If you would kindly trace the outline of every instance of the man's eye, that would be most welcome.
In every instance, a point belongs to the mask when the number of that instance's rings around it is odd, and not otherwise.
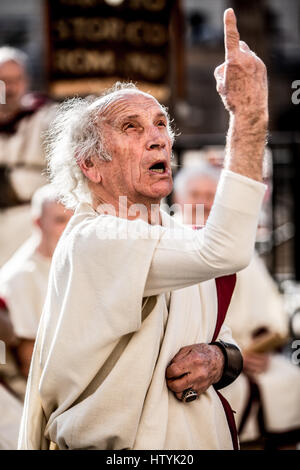
[[[134,124],[132,123],[128,123],[124,125],[124,129],[127,130],[128,129],[135,128]]]
[[[166,127],[166,123],[163,121],[159,121],[158,124],[158,126]]]

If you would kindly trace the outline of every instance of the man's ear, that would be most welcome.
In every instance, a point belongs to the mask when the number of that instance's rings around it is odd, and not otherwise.
[[[33,225],[34,225],[39,228],[41,229],[42,224],[41,217],[40,217],[33,219]]]
[[[100,169],[98,165],[96,165],[91,157],[90,157],[88,158],[87,158],[83,161],[78,163],[79,166],[81,170],[88,179],[94,183],[100,183],[102,178],[101,177]]]

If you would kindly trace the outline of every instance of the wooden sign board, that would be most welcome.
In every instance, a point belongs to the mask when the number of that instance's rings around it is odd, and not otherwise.
[[[75,95],[98,94],[118,80],[130,80],[136,83],[139,87],[153,93],[160,101],[167,101],[169,92],[169,25],[175,0],[48,0],[47,11],[48,33],[48,69],[49,91],[51,95],[57,98]]]

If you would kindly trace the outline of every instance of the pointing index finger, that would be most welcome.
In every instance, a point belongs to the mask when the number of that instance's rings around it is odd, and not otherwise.
[[[224,16],[224,33],[225,55],[225,60],[229,59],[235,56],[236,53],[239,49],[239,44],[240,36],[237,27],[236,17],[232,8],[230,8],[225,11]]]

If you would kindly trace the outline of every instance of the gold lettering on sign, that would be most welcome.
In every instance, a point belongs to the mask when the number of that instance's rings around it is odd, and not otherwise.
[[[145,9],[149,11],[160,11],[165,8],[166,4],[166,0],[130,0],[129,4],[130,8],[135,10],[144,8]]]
[[[54,31],[59,40],[69,40],[73,38],[77,41],[87,40],[92,42],[109,41],[115,41],[119,42],[124,40],[133,45],[138,46],[145,44],[153,46],[161,46],[167,43],[168,37],[168,32],[167,27],[158,23],[148,23],[144,21],[134,21],[126,24],[125,21],[115,17],[105,18],[90,18],[77,17],[66,20],[61,19],[53,24]]]
[[[135,22],[131,22],[127,24],[125,32],[125,39],[130,43],[134,45],[140,45],[147,44],[157,46],[161,46],[167,42],[167,30],[164,26],[157,23],[153,24],[142,21],[137,21]]]
[[[166,0],[144,0],[143,2],[144,4],[144,8],[150,11],[160,11],[165,8],[166,4]]]
[[[157,80],[163,77],[166,71],[166,62],[163,58],[158,55],[154,54],[147,54],[147,55],[140,53],[126,53],[124,64],[125,72],[129,75],[132,73],[137,73],[143,76],[147,80]]]
[[[81,17],[75,17],[77,18],[73,18],[69,19],[70,24],[72,25],[72,30],[70,27],[70,37],[75,39],[79,41],[85,38],[85,19]]]
[[[96,50],[78,49],[70,50],[62,49],[57,51],[54,56],[54,71],[58,72],[78,74],[93,73],[102,73],[111,74],[115,73],[116,64],[115,53],[112,51],[105,51],[101,52]]]
[[[68,23],[68,21],[62,19],[55,22],[53,22],[53,30],[55,34],[58,38],[59,40],[63,40],[68,39],[71,35],[70,27]]]
[[[67,96],[82,95],[94,94],[97,95],[111,87],[118,81],[122,80],[122,78],[118,76],[111,76],[113,77],[93,78],[87,78],[60,80],[55,81],[50,84],[50,92],[52,97],[63,99]],[[163,102],[167,101],[170,97],[170,88],[166,85],[159,85],[148,82],[140,81],[135,84],[143,91],[147,92],[154,96],[158,101]]]
[[[143,42],[143,22],[141,21],[135,21],[137,22],[132,22],[128,24],[127,25],[125,35],[127,41],[134,45],[141,45]]]
[[[112,17],[113,18],[74,18],[71,20],[73,24],[74,32],[74,36],[77,40],[86,39],[84,40],[95,41],[107,40],[113,41],[120,40],[124,26],[124,21],[120,19]]]
[[[87,8],[85,7],[91,7],[97,5],[98,1],[99,0],[60,0],[60,3],[63,4],[71,6],[75,6]]]
[[[167,43],[168,39],[168,28],[158,23],[153,24],[147,23],[145,23],[145,35],[144,37],[145,43],[150,44],[154,46],[162,46],[162,45]]]

